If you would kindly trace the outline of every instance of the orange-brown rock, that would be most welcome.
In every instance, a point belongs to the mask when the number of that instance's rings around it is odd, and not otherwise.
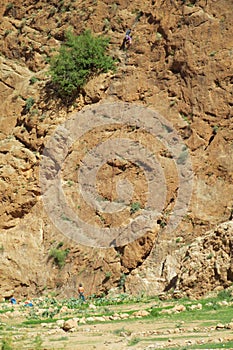
[[[107,293],[110,288],[121,286],[126,292],[156,294],[175,285],[179,275],[179,285],[186,293],[203,294],[214,288],[228,286],[232,279],[231,223],[217,228],[212,236],[202,237],[208,230],[225,221],[232,220],[233,204],[232,195],[233,191],[232,60],[232,2],[228,0],[180,0],[136,1],[132,2],[120,0],[116,2],[80,0],[56,2],[21,0],[3,1],[0,5],[0,112],[0,196],[1,200],[0,217],[0,272],[1,278],[0,297],[36,295],[54,289],[62,296],[74,296],[80,279],[84,284],[87,295],[95,293]],[[166,177],[167,190],[164,208],[154,226],[154,230],[123,247],[104,249],[86,247],[70,240],[57,230],[44,211],[41,199],[39,176],[39,167],[44,147],[55,128],[85,106],[108,101],[113,102],[123,101],[144,106],[156,111],[173,125],[189,150],[193,167],[194,181],[188,211],[174,232],[168,235],[166,229],[179,189],[179,185],[171,157],[164,149],[142,130],[115,126],[88,133],[71,149],[66,165],[74,164],[78,167],[86,153],[99,143],[122,135],[140,142],[155,152]],[[65,33],[70,27],[77,35],[88,27],[96,34],[104,34],[110,37],[109,53],[116,59],[117,72],[93,77],[79,94],[73,104],[68,106],[56,95],[47,75],[48,62],[64,40]],[[136,186],[132,201],[144,204],[146,200],[146,177],[131,163],[124,165],[113,159],[102,167],[98,175],[97,188],[101,197],[111,201],[117,200],[117,181],[128,181]],[[110,227],[134,218],[130,211],[131,202],[123,214],[113,215],[97,212],[83,200],[77,197],[73,188],[78,184],[77,173],[67,166],[64,170],[64,190],[71,204],[83,219],[101,228]],[[64,267],[60,270],[49,256],[51,248],[55,248],[60,244],[62,249],[69,249]],[[128,51],[119,50],[126,30],[129,26],[132,30],[133,43]],[[200,274],[194,274],[192,265],[182,260],[184,253],[197,268]],[[191,243],[191,248],[185,253],[185,245]],[[206,258],[206,251],[214,257]],[[186,273],[181,263],[189,269]]]

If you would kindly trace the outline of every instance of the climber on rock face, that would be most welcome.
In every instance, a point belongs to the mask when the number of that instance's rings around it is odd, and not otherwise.
[[[130,35],[131,31],[129,28],[126,32],[125,37],[124,37],[122,45],[121,44],[121,49],[125,50],[125,49],[129,48],[132,43],[132,37]]]

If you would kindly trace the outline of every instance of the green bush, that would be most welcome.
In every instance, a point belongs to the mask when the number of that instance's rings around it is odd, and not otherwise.
[[[69,252],[69,249],[64,250],[60,250],[56,248],[54,248],[50,251],[49,256],[50,257],[54,259],[54,263],[60,268],[64,267],[65,263],[65,260]]]
[[[27,113],[29,112],[31,108],[34,104],[35,102],[34,98],[30,97],[26,99],[25,109]]]
[[[133,202],[131,205],[130,213],[132,214],[136,212],[141,209],[141,206],[139,202]]]
[[[85,30],[83,34],[77,36],[70,32],[66,32],[66,41],[61,46],[58,54],[51,59],[49,72],[53,83],[62,97],[72,97],[77,90],[84,86],[88,79],[95,74],[98,74],[102,72],[106,72],[115,68],[113,59],[105,54],[109,41],[109,39],[98,36],[93,36],[89,30]]]

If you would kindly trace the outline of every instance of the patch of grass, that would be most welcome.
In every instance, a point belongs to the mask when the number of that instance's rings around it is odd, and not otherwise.
[[[132,340],[131,338],[127,345],[129,346],[133,346],[137,344],[141,341],[141,338],[137,337],[133,337]]]
[[[24,321],[21,324],[21,326],[31,326],[29,327],[43,323],[54,323],[58,320],[57,319],[53,319],[49,318],[50,319],[32,319]]]
[[[13,350],[12,343],[12,336],[10,335],[3,337],[1,346],[1,350]]]
[[[51,342],[58,341],[68,341],[69,339],[69,337],[67,336],[61,336],[63,337],[52,339],[50,339]]]
[[[233,290],[228,289],[224,289],[218,293],[217,298],[217,299],[221,301],[222,300],[233,300],[232,291]]]
[[[14,308],[11,308],[7,306],[6,307],[0,310],[0,314],[3,314],[7,312],[13,312],[14,310]]]
[[[181,350],[183,350],[196,349],[194,350],[201,349],[209,350],[220,349],[233,349],[233,341],[228,341],[230,342],[214,343],[209,343],[200,344],[190,345],[187,347],[178,348]],[[176,348],[167,348],[167,350],[177,350],[177,346]]]
[[[227,323],[231,322],[232,316],[232,312],[231,308],[223,307],[219,306],[221,305],[214,304],[213,306],[209,307],[205,307],[201,310],[189,310],[176,314],[177,313],[166,315],[165,318],[167,319],[180,322],[181,321],[187,322],[202,321],[212,321],[212,325],[216,325],[216,323]]]
[[[154,317],[158,317],[159,315],[159,313],[158,308],[152,308],[150,312],[150,316],[154,318]]]
[[[34,350],[42,350],[42,343],[43,343],[42,339],[40,335],[37,335],[34,340]]]

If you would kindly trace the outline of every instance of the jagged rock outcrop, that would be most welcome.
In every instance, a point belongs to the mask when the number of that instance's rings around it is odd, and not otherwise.
[[[205,295],[208,291],[215,290],[220,290],[229,287],[233,281],[233,220],[222,224],[218,226],[213,230],[198,238],[189,246],[181,263],[177,285],[178,288],[191,297],[201,296]]]

